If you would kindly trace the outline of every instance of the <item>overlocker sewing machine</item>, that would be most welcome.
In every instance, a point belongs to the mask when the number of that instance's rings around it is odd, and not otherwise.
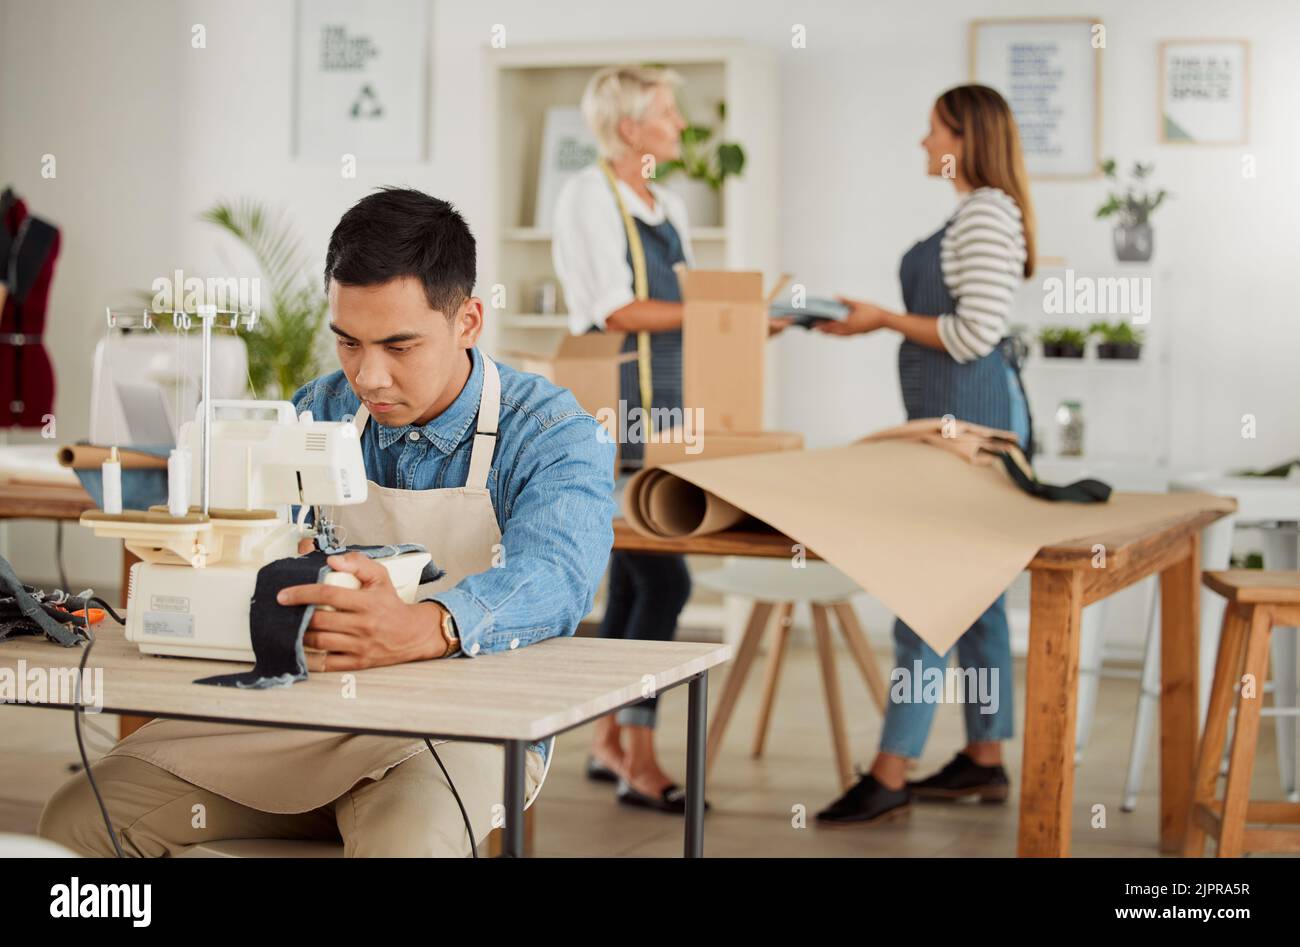
[[[316,421],[308,411],[299,416],[290,401],[208,400],[205,370],[204,397],[193,420],[183,423],[177,440],[183,456],[202,459],[200,463],[184,463],[188,495],[203,498],[184,515],[175,515],[165,506],[111,513],[96,509],[83,514],[80,521],[98,536],[124,539],[125,547],[142,560],[130,568],[125,636],[146,653],[254,662],[249,626],[249,606],[259,569],[275,560],[298,555],[299,539],[319,537],[327,551],[342,544],[322,507],[362,503],[367,498],[367,480],[358,431],[351,422]],[[422,573],[432,557],[425,551],[407,551],[375,559],[386,568],[402,601],[414,602]],[[354,589],[360,585],[352,574],[333,572],[324,583]],[[307,508],[313,508],[313,525],[305,525]],[[296,521],[290,516],[293,505],[301,507]],[[205,320],[205,343],[211,325]],[[178,473],[169,468],[169,482]]]

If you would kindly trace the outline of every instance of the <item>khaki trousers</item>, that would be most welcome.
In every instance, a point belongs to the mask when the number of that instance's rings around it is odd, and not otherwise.
[[[125,854],[135,857],[175,856],[196,843],[228,839],[268,838],[342,841],[345,857],[466,857],[471,852],[463,818],[447,781],[427,750],[392,768],[378,780],[364,779],[335,801],[308,812],[289,814],[263,812],[217,795],[150,763],[128,756],[108,756],[92,766],[95,779]],[[495,744],[451,741],[437,746],[438,754],[450,774],[481,845],[491,829],[503,824],[503,747]],[[86,774],[77,774],[57,790],[42,811],[38,834],[84,855],[110,857],[115,854]],[[527,750],[525,799],[531,798],[544,775],[545,762],[540,754]]]

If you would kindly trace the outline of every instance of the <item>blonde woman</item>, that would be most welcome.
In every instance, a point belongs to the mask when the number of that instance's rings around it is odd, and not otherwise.
[[[934,103],[924,141],[930,175],[950,178],[960,201],[945,225],[911,248],[901,261],[900,274],[906,313],[895,313],[863,301],[843,300],[852,307],[846,322],[819,325],[822,332],[849,336],[888,327],[905,336],[899,351],[900,382],[908,419],[948,416],[1017,433],[1028,454],[1031,424],[1018,369],[1006,332],[1014,290],[1034,269],[1035,225],[1017,127],[1008,104],[995,90],[975,84],[949,89]],[[967,745],[942,771],[917,783],[906,782],[907,762],[921,755],[935,712],[934,703],[890,701],[880,747],[868,774],[816,817],[820,825],[871,824],[906,814],[912,798],[943,800],[974,796],[985,802],[1004,802],[1009,794],[1009,780],[1002,765],[1001,742],[1013,736],[1013,670],[1004,598],[1000,596],[956,644],[959,666],[988,676],[996,702],[964,704]],[[939,656],[900,620],[895,623],[896,666],[909,676],[947,667],[947,655]]]
[[[571,332],[616,331],[628,333],[624,349],[638,354],[623,365],[620,397],[629,412],[639,409],[681,408],[682,364],[682,306],[675,266],[692,266],[689,224],[682,200],[647,179],[656,164],[678,158],[684,121],[673,94],[678,78],[671,70],[627,66],[602,69],[591,78],[582,99],[582,111],[599,144],[601,160],[571,179],[558,196],[553,224],[553,262],[567,301]],[[684,557],[615,552],[610,558],[607,603],[600,634],[604,637],[670,641],[692,588]],[[622,803],[672,813],[684,812],[684,792],[657,763],[653,740],[657,701],[651,698],[598,721],[586,773],[595,780],[618,781],[617,799]],[[619,454],[625,471],[641,466],[643,444],[622,443]]]

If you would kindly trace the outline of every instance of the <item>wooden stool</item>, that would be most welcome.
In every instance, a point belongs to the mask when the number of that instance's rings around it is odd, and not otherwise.
[[[1247,828],[1247,823],[1300,824],[1300,803],[1248,801],[1269,655],[1269,640],[1273,626],[1300,626],[1300,573],[1243,569],[1204,573],[1203,583],[1227,599],[1206,722],[1193,779],[1192,802],[1183,855],[1202,856],[1207,834],[1216,839],[1218,857],[1236,857],[1247,851],[1272,852],[1300,852],[1300,829]],[[1216,800],[1216,783],[1234,699],[1237,713],[1223,801]]]

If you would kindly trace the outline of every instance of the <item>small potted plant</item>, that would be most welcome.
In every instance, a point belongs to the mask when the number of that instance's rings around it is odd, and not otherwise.
[[[1150,260],[1153,250],[1153,234],[1150,222],[1151,215],[1170,195],[1163,187],[1153,192],[1147,189],[1146,181],[1154,169],[1154,164],[1135,162],[1130,173],[1131,181],[1123,185],[1116,169],[1116,162],[1113,158],[1103,161],[1100,168],[1114,187],[1122,187],[1122,193],[1110,192],[1107,201],[1096,211],[1096,218],[1103,219],[1117,214],[1118,218],[1114,232],[1114,243],[1118,261],[1143,262]]]
[[[722,184],[728,176],[741,175],[745,162],[745,152],[740,144],[714,140],[714,127],[691,124],[681,131],[681,157],[677,159],[661,163],[655,169],[656,181],[664,181],[680,174],[684,176],[670,186],[681,195],[687,206],[687,212],[693,226],[714,226],[720,223],[719,200]],[[719,124],[726,120],[725,102],[719,102],[717,108]]]
[[[1144,334],[1124,321],[1114,323],[1098,322],[1089,327],[1089,334],[1100,339],[1097,348],[1098,359],[1120,359],[1135,360],[1139,358],[1144,338]]]
[[[1039,340],[1042,345],[1044,358],[1066,358],[1079,359],[1083,357],[1088,335],[1082,330],[1065,327],[1046,327],[1039,331]]]

